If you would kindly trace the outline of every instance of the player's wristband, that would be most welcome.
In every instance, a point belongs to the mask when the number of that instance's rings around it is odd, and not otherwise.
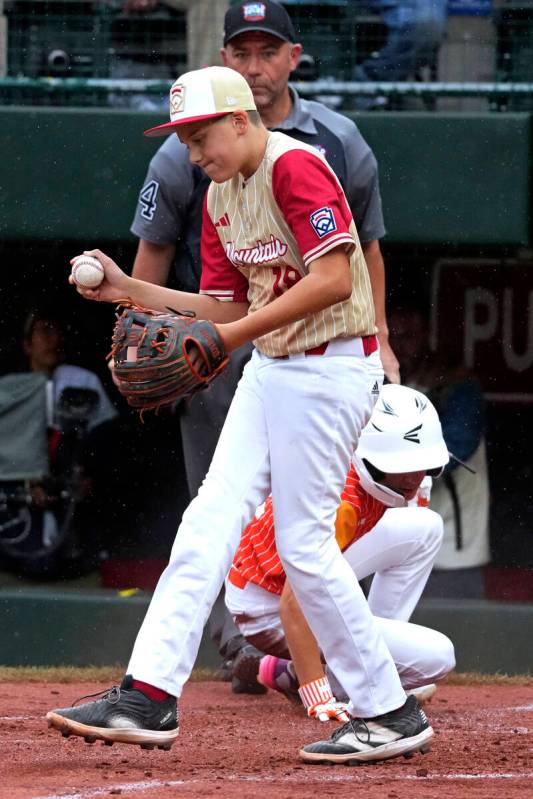
[[[300,686],[298,690],[302,702],[308,711],[313,708],[331,701],[335,701],[327,676],[325,676]]]

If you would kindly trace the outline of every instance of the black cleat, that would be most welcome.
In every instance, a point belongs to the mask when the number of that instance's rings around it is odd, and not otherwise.
[[[263,653],[250,644],[245,644],[234,657],[232,667],[232,693],[265,694],[268,689],[258,682],[257,678],[259,670],[259,666]]]
[[[100,739],[109,747],[115,742],[137,744],[144,748],[152,749],[156,747],[169,750],[178,735],[179,729],[176,698],[170,697],[162,701],[152,700],[139,690],[131,688],[132,678],[127,674],[120,686],[113,686],[101,699],[78,706],[50,711],[47,715],[48,726],[58,729],[65,738],[72,734],[83,737],[88,744]]]
[[[304,746],[300,751],[300,755],[305,762],[314,763],[357,765],[366,762],[379,761],[403,755],[408,757],[416,751],[424,753],[430,750],[428,744],[433,736],[433,731],[424,712],[419,706],[415,698],[410,696],[402,708],[377,717],[368,719],[354,718],[335,731],[329,740],[320,741]]]
[[[231,682],[232,678],[233,657],[227,658],[221,663],[216,671],[216,679],[226,682]]]

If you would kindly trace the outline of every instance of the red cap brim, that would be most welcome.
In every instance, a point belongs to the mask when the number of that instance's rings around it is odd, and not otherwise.
[[[143,135],[150,137],[160,137],[168,135],[174,130],[184,125],[227,115],[232,112],[221,112],[210,114],[185,118],[178,121],[173,121],[145,130]]]

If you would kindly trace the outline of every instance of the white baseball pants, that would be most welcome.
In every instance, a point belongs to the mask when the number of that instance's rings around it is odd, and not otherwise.
[[[426,508],[401,508],[387,510],[382,518],[372,530],[349,547],[344,555],[359,580],[374,575],[368,599],[369,606],[397,668],[404,689],[411,689],[441,679],[455,667],[454,646],[445,635],[432,629],[407,622],[420,597],[442,541],[442,521],[439,515]],[[226,580],[226,605],[234,617],[240,631],[245,637],[261,635],[278,649],[284,636],[279,610],[280,597],[252,583],[241,589]],[[239,622],[239,616],[246,618]]]
[[[359,713],[370,718],[403,705],[405,698],[396,667],[354,574],[335,542],[334,521],[350,460],[363,426],[368,422],[376,397],[372,389],[381,383],[383,374],[378,352],[365,357],[361,339],[335,339],[322,356],[295,355],[285,359],[271,359],[255,351],[240,381],[208,473],[200,491],[184,513],[167,567],[160,579],[136,641],[128,669],[133,676],[178,696],[194,664],[205,622],[231,564],[243,529],[271,490],[273,497],[278,550],[294,592],[325,655]]]

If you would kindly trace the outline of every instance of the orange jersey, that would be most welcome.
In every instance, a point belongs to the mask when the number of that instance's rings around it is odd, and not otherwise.
[[[230,581],[239,587],[243,587],[247,582],[255,583],[271,593],[281,595],[286,576],[276,548],[272,496],[268,496],[262,511],[244,530],[229,575]],[[349,470],[335,522],[336,538],[340,548],[344,551],[355,541],[374,527],[387,509],[387,506],[373,497],[363,489],[353,464]]]

